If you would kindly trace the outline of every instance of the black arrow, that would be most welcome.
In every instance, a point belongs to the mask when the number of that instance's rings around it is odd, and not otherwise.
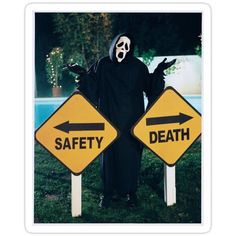
[[[105,124],[103,123],[69,123],[69,121],[64,122],[54,127],[55,128],[61,131],[68,133],[71,131],[91,131],[100,130],[104,130]]]
[[[180,114],[175,116],[170,116],[156,117],[146,118],[146,124],[147,126],[154,125],[164,124],[177,123],[182,124],[193,118],[193,117],[190,116],[182,113],[178,113]]]

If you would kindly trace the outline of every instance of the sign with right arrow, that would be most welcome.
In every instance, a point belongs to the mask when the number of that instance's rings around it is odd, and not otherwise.
[[[167,87],[160,97],[159,97],[142,117],[138,121],[131,130],[132,134],[151,150],[169,166],[174,166],[187,150],[201,134],[201,114],[189,103],[172,87]]]

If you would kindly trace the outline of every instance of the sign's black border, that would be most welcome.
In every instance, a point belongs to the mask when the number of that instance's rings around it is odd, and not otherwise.
[[[35,130],[34,135],[36,141],[44,148],[53,156],[64,166],[72,173],[77,176],[82,174],[85,169],[96,159],[110,146],[120,137],[120,132],[116,127],[105,115],[101,113],[91,101],[82,93],[78,90],[71,95],[61,104],[57,110],[52,113],[50,117],[49,117]],[[81,95],[92,107],[96,109],[99,114],[115,129],[117,133],[115,139],[104,149],[90,162],[87,165],[81,172],[77,173],[74,172],[61,161],[49,150],[38,140],[37,141],[36,135],[39,130],[51,117],[67,103],[71,98],[72,97],[77,94]]]
[[[158,157],[167,165],[171,167],[175,166],[178,162],[190,148],[201,135],[201,132],[200,134],[189,146],[184,152],[178,159],[174,164],[169,164],[159,155],[154,151],[149,148],[145,143],[134,134],[134,129],[136,126],[146,114],[155,104],[167,90],[171,90],[173,91],[186,103],[195,111],[201,116],[201,114],[185,99],[177,90],[170,86],[169,86],[164,89],[164,90],[151,105],[146,111],[138,120],[132,127],[131,130],[131,134],[153,153]]]

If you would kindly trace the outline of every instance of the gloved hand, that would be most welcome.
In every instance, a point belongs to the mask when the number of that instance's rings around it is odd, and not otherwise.
[[[77,85],[78,89],[79,88],[82,82],[83,78],[87,71],[82,67],[77,64],[78,63],[74,63],[72,64],[68,64],[64,67],[67,69],[76,74],[78,75],[75,77],[75,81]]]
[[[176,61],[176,59],[171,60],[173,61],[167,62],[166,63],[167,58],[165,58],[162,62],[158,64],[158,65],[154,71],[154,73],[152,74],[157,75],[165,75],[164,70],[165,70],[173,65]]]
[[[86,73],[86,70],[82,67],[77,64],[78,63],[74,63],[72,64],[68,64],[66,65],[69,70],[74,73],[80,75],[82,75]]]

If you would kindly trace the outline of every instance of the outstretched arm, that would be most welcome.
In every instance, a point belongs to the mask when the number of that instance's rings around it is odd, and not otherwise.
[[[173,60],[169,62],[165,62],[167,61],[167,58],[165,58],[161,63],[160,62],[154,71],[154,72],[149,74],[149,86],[148,91],[149,89],[147,96],[148,94],[148,107],[151,105],[162,92],[164,90],[165,84],[165,80],[164,82],[165,76],[164,78],[165,74],[164,71],[168,68],[172,66],[176,61],[176,59]]]
[[[78,63],[75,63],[71,64],[67,64],[66,67],[72,72],[78,75],[82,75],[82,74],[86,73],[86,70],[82,67],[77,64]]]
[[[81,91],[96,107],[98,103],[98,79],[97,70],[98,62],[94,64],[93,64],[88,71],[87,71],[76,63],[72,64],[67,64],[67,68],[74,73],[77,74],[76,80],[77,84],[77,89]]]
[[[165,75],[164,70],[165,70],[173,65],[176,61],[176,59],[174,59],[168,62],[166,62],[167,60],[167,58],[163,58],[165,59],[160,63],[158,65],[154,71],[154,76]]]

